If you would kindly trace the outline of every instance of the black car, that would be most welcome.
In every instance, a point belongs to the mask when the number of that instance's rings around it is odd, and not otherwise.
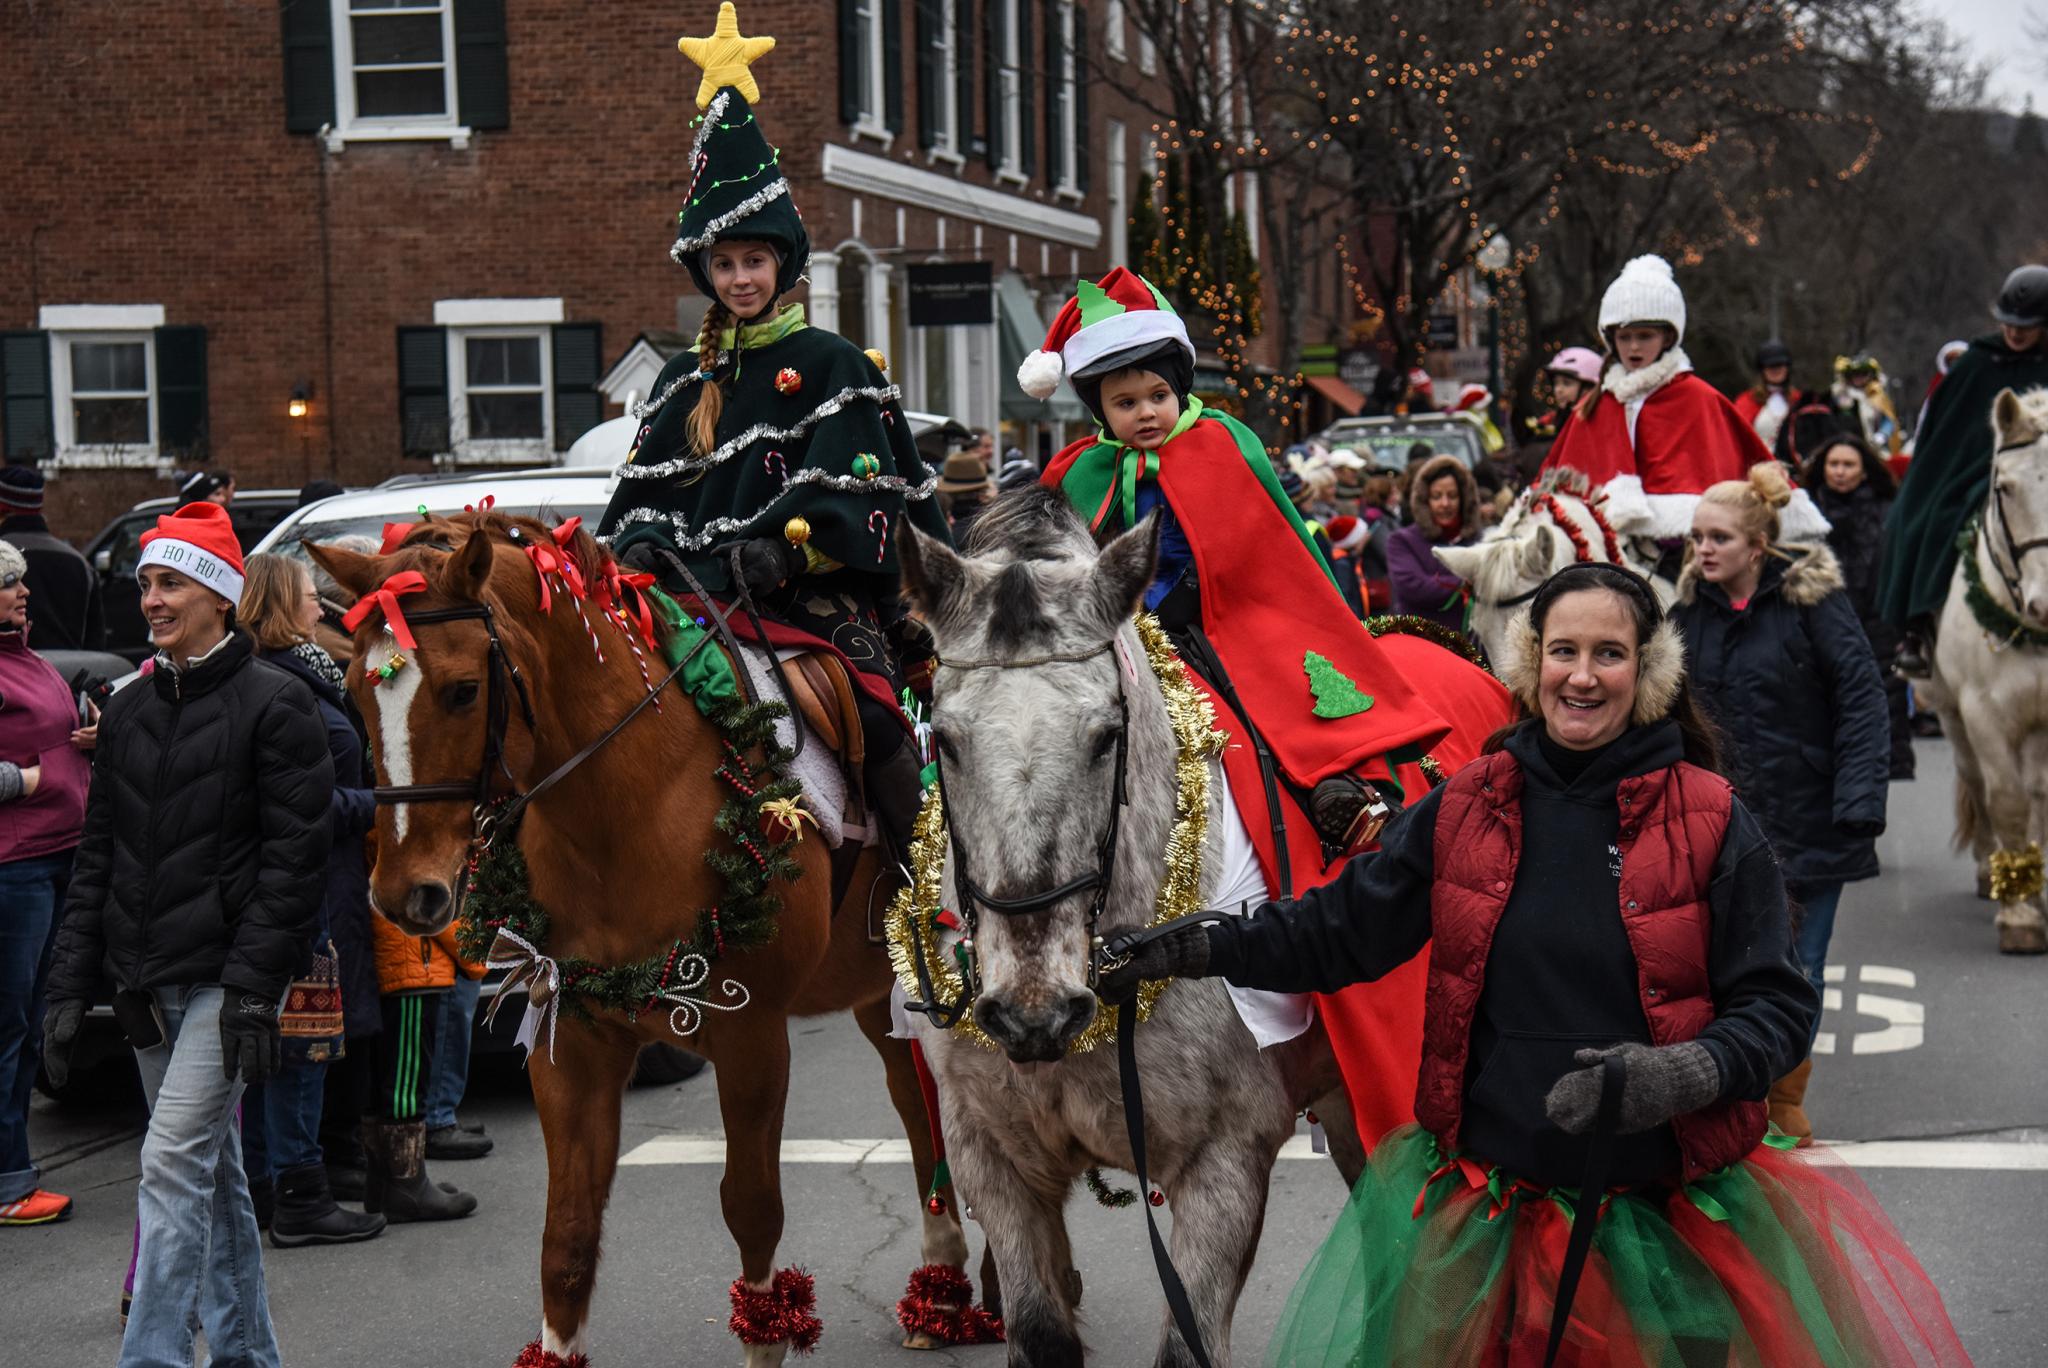
[[[100,648],[136,664],[147,658],[153,650],[141,612],[135,577],[140,554],[139,537],[154,526],[158,517],[173,511],[181,504],[174,496],[143,501],[110,522],[87,547],[86,554],[99,578],[104,632]],[[245,553],[255,546],[261,538],[300,502],[297,489],[260,489],[238,492],[228,512]]]

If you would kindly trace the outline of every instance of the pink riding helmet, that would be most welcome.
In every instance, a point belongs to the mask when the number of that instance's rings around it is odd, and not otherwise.
[[[1565,348],[1556,355],[1545,368],[1548,372],[1557,372],[1573,376],[1589,384],[1599,383],[1602,367],[1602,360],[1599,354],[1587,348],[1574,346]]]

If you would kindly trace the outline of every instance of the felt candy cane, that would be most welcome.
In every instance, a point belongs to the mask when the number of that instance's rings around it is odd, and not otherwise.
[[[779,450],[772,450],[764,454],[763,459],[764,468],[770,473],[775,475],[780,482],[786,484],[788,479],[786,464],[786,459]]]
[[[876,510],[870,513],[867,523],[870,530],[878,533],[877,563],[882,563],[886,558],[888,535],[888,515],[880,510]]]

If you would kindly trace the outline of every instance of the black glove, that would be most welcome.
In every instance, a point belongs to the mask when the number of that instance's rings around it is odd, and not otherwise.
[[[82,999],[51,1000],[47,1005],[43,1025],[43,1070],[52,1087],[61,1089],[68,1079],[72,1060],[72,1051],[88,1004]]]
[[[631,544],[618,558],[621,564],[633,570],[656,575],[658,581],[669,569],[668,557],[663,554],[663,549],[654,540],[644,538]]]
[[[239,1072],[247,1084],[260,1083],[276,1074],[281,1066],[281,1041],[278,1000],[267,995],[223,984],[223,1002],[221,1012],[221,1036],[224,1072],[231,1082]]]
[[[1595,1122],[1600,1098],[1604,1058],[1617,1055],[1624,1060],[1625,1078],[1619,1116],[1619,1133],[1630,1134],[1648,1130],[1713,1103],[1721,1089],[1721,1073],[1710,1052],[1696,1040],[1663,1047],[1627,1043],[1602,1050],[1584,1049],[1575,1052],[1575,1062],[1589,1066],[1566,1074],[1552,1087],[1544,1103],[1550,1121],[1574,1136],[1587,1133]]]
[[[739,579],[749,594],[757,599],[765,596],[802,571],[807,562],[803,548],[778,537],[756,537],[737,544]],[[722,560],[730,560],[733,547],[721,548],[718,554]]]
[[[1098,975],[1097,994],[1106,1004],[1117,1005],[1135,999],[1141,981],[1180,977],[1198,978],[1206,975],[1210,945],[1207,923],[1197,923],[1172,929],[1136,948],[1123,963],[1113,968],[1104,968]]]

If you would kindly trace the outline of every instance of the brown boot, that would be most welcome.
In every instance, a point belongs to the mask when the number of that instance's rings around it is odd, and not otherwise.
[[[1812,1127],[1803,1106],[1813,1064],[1810,1056],[1787,1074],[1772,1084],[1767,1095],[1769,1120],[1783,1132],[1796,1138],[1800,1148],[1812,1145]]]

